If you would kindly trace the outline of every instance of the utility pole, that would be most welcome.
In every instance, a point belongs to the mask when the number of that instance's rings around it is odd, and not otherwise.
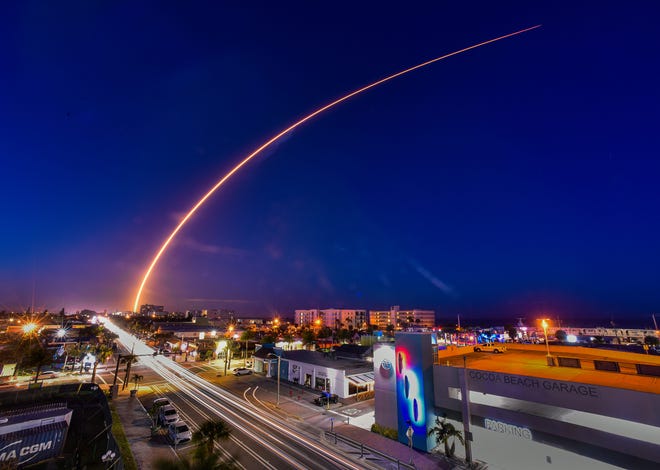
[[[464,364],[462,378],[460,381],[462,400],[462,416],[465,447],[465,459],[469,464],[472,460],[471,447],[472,436],[470,430],[470,420],[471,418],[470,413],[469,398],[468,375],[466,364],[466,357],[464,354],[463,359]]]
[[[113,383],[111,387],[111,398],[116,398],[118,393],[117,378],[122,355],[118,353],[117,358],[117,362],[115,370]]]

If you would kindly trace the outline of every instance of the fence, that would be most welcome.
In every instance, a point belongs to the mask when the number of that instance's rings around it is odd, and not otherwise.
[[[396,469],[408,469],[413,470],[415,469],[414,465],[403,462],[399,459],[396,459],[375,449],[346,437],[340,435],[334,432],[325,431],[325,435],[333,438],[336,446],[340,441],[360,451],[360,458],[365,458],[367,454],[374,455],[391,462],[397,465]]]

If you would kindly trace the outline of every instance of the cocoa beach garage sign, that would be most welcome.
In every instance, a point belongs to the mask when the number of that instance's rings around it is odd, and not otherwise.
[[[469,370],[469,376],[471,380],[509,385],[529,389],[545,390],[546,391],[595,398],[599,397],[598,391],[598,387],[583,384],[542,379],[533,377],[510,375],[505,375],[492,372],[473,370]]]

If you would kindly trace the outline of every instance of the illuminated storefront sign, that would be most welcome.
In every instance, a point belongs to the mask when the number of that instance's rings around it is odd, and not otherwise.
[[[485,428],[492,431],[527,440],[532,440],[532,432],[528,428],[516,426],[499,421],[489,419],[485,419],[484,424]]]

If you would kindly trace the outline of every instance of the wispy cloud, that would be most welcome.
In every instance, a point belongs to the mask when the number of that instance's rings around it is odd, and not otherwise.
[[[248,251],[233,247],[209,244],[203,243],[189,237],[184,237],[178,241],[179,245],[200,252],[212,254],[236,256],[243,256],[249,253]]]
[[[454,294],[454,289],[438,278],[429,271],[423,267],[420,263],[413,259],[409,259],[408,261],[419,274],[426,279],[433,285],[442,291],[446,294]]]

